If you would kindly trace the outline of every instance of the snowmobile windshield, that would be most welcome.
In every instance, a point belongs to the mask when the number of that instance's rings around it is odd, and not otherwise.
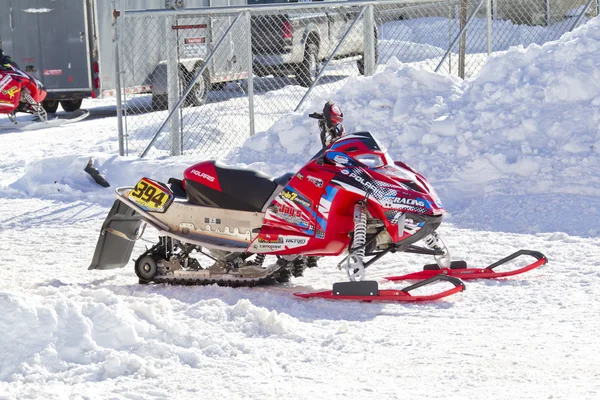
[[[372,136],[370,132],[356,132],[343,136],[328,149],[335,152],[342,152],[370,168],[377,168],[393,163],[387,154],[385,147],[376,139]]]

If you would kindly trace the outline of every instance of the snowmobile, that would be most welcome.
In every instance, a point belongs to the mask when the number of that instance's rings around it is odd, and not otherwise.
[[[315,267],[320,257],[346,255],[337,267],[346,271],[348,281],[335,283],[332,290],[314,293],[295,293],[301,297],[317,297],[330,299],[404,301],[434,300],[462,291],[465,287],[461,277],[491,277],[494,268],[521,255],[533,256],[538,261],[526,267],[530,269],[546,263],[546,259],[540,252],[524,251],[484,269],[466,268],[465,261],[452,261],[449,250],[438,233],[445,211],[437,194],[425,177],[403,162],[393,161],[383,146],[368,132],[344,133],[343,114],[337,105],[327,102],[322,113],[310,114],[319,122],[323,149],[298,171],[273,178],[256,171],[234,168],[215,161],[204,161],[185,169],[182,179],[170,178],[167,184],[145,177],[132,187],[117,188],[115,201],[102,227],[90,268],[103,270],[123,267],[128,263],[135,241],[142,236],[148,224],[159,231],[159,241],[135,260],[134,269],[140,283],[213,284],[237,287],[279,283],[302,275],[306,268]],[[387,253],[408,252],[433,256],[436,263],[426,267],[424,279],[402,289],[380,290],[377,281],[366,280],[366,270]],[[413,294],[417,289],[425,287],[434,291],[433,284],[450,288],[430,294]],[[197,257],[200,253],[212,261],[202,266]],[[269,266],[265,261],[266,256],[276,256],[277,261]],[[389,280],[416,279],[391,276]]]
[[[19,69],[13,63],[5,63],[0,66],[0,114],[7,114],[10,121],[16,124],[16,112],[22,112],[32,114],[37,116],[40,121],[44,122],[48,119],[47,114],[41,104],[47,94],[41,82],[28,73]]]
[[[22,70],[0,49],[0,114],[6,114],[11,123],[10,125],[0,125],[0,130],[8,129],[13,130],[27,130],[43,128],[50,126],[57,126],[82,120],[90,114],[87,110],[79,110],[71,115],[69,119],[61,119],[57,118],[49,120],[47,113],[41,104],[46,97],[47,93],[42,83],[30,74]],[[19,112],[31,114],[37,116],[37,121],[17,122],[16,115]]]

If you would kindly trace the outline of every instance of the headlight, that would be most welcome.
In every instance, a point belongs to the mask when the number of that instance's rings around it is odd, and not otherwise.
[[[384,166],[385,164],[381,158],[380,156],[372,154],[362,154],[364,155],[359,155],[355,157],[354,158],[358,161],[371,168],[376,168]]]

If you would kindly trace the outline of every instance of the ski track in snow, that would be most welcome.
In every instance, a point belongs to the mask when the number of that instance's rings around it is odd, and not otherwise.
[[[600,297],[600,240],[598,228],[600,186],[593,176],[599,152],[581,149],[599,139],[597,130],[586,125],[563,151],[535,144],[546,160],[566,167],[543,172],[558,188],[527,191],[528,180],[518,176],[532,164],[499,160],[493,155],[531,154],[532,148],[519,145],[531,132],[510,133],[514,117],[530,116],[521,122],[526,128],[552,122],[550,113],[535,121],[536,106],[522,103],[512,116],[510,98],[503,96],[501,108],[490,99],[480,117],[493,122],[495,114],[505,116],[493,129],[497,138],[513,137],[512,146],[478,132],[464,142],[477,150],[468,157],[472,170],[454,176],[445,159],[421,160],[417,168],[429,175],[451,211],[448,222],[439,230],[456,259],[466,259],[471,266],[485,266],[521,248],[543,251],[551,262],[523,275],[507,279],[466,281],[467,290],[444,300],[422,304],[361,303],[295,299],[291,292],[327,288],[346,277],[336,266],[339,259],[326,260],[286,285],[273,288],[241,289],[138,284],[131,264],[119,271],[87,271],[102,222],[112,202],[114,187],[133,184],[142,174],[162,180],[181,174],[191,158],[152,160],[117,157],[116,120],[113,115],[102,119],[111,100],[84,102],[94,115],[88,120],[61,128],[0,134],[0,247],[3,278],[0,282],[0,399],[59,399],[324,398],[378,399],[382,398],[595,399],[600,391],[599,321],[595,300]],[[457,84],[399,66],[398,83],[410,78],[433,89],[403,87],[413,99],[375,95],[360,88],[336,93],[351,105],[345,110],[350,125],[372,129],[387,110],[397,110],[399,135],[391,151],[400,155],[427,150],[437,157],[444,154],[443,138],[452,138],[457,128],[479,129],[476,108],[469,109],[470,96],[458,101],[465,113],[448,113]],[[229,160],[273,173],[296,169],[312,148],[301,115],[288,116],[289,136],[273,130],[253,139]],[[579,123],[585,114],[594,122],[599,117],[587,106],[600,104],[600,89],[592,84],[573,92],[560,91],[569,77],[582,77],[577,70],[559,71],[560,65],[552,67],[564,75],[548,92],[551,100],[563,95],[561,108],[574,107],[574,123],[561,113],[558,130]],[[512,50],[494,59],[496,70],[484,67],[479,89],[471,89],[473,98],[482,93],[502,93],[502,83],[526,76],[502,75],[524,56],[528,64],[547,65],[540,75],[550,72],[549,60],[541,50]],[[366,272],[373,279],[416,271],[431,258],[409,254],[388,255]],[[113,187],[106,189],[97,187],[83,170],[90,155]],[[580,40],[566,38],[557,48],[556,62],[581,54]],[[465,202],[450,192],[461,178],[468,188]],[[364,102],[372,116],[357,123],[352,116]],[[387,82],[385,72],[373,78],[377,91]],[[148,243],[139,241],[132,254],[140,254]],[[516,182],[526,185],[521,191],[506,191]],[[518,87],[536,91],[535,81]],[[403,287],[402,283],[384,283],[382,288]],[[584,181],[580,187],[570,186],[577,176]],[[512,100],[527,98],[520,88]],[[157,233],[149,232],[144,238],[154,242]],[[416,127],[429,132],[416,138]],[[598,30],[600,23],[595,19],[589,29]],[[260,151],[265,145],[271,146],[267,155]],[[478,170],[500,175],[491,178]],[[431,121],[445,113],[447,118]]]

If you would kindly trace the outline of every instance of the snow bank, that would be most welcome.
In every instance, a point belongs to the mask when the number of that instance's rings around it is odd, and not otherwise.
[[[414,68],[391,59],[384,71],[369,78],[362,77],[350,78],[339,91],[327,94],[343,108],[347,131],[371,130],[387,147],[394,158],[404,160],[425,174],[437,187],[449,210],[467,224],[474,224],[473,211],[479,208],[490,209],[484,202],[491,201],[498,207],[494,217],[502,227],[517,226],[516,220],[506,214],[498,215],[501,209],[516,207],[514,195],[529,196],[528,204],[536,204],[538,196],[551,194],[557,199],[585,212],[571,216],[570,232],[584,234],[594,233],[593,218],[600,216],[600,201],[589,197],[600,195],[600,50],[600,19],[596,18],[573,33],[565,34],[560,40],[540,46],[518,47],[491,57],[478,76],[466,81]],[[313,100],[305,113],[292,113],[281,120],[265,133],[251,138],[233,160],[253,165],[274,172],[277,165],[293,171],[320,148],[317,124],[307,117],[308,111],[320,111],[327,97],[323,96]],[[564,207],[557,206],[540,215],[534,226],[538,229],[561,230],[562,225],[548,220],[563,220]],[[515,229],[530,230],[530,226]]]

